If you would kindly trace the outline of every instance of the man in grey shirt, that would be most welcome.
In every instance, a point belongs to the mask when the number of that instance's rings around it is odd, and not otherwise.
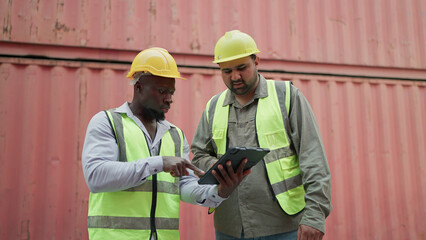
[[[259,52],[253,39],[247,34],[235,30],[226,33],[217,43],[215,49],[215,63],[219,64],[223,80],[228,89],[222,93],[215,96],[209,101],[203,113],[192,142],[191,149],[194,155],[193,164],[204,170],[209,168],[224,153],[225,149],[235,146],[268,148],[272,151],[261,161],[251,169],[252,173],[246,177],[234,192],[215,210],[214,221],[217,240],[228,239],[322,239],[325,231],[325,218],[329,215],[331,208],[331,192],[330,173],[321,136],[316,120],[308,102],[301,92],[289,82],[268,81],[256,71],[260,58],[254,54]]]
[[[181,78],[174,59],[164,48],[151,48],[143,51],[136,56],[127,77],[131,79],[134,86],[134,96],[131,103],[126,102],[118,108],[97,113],[90,121],[87,129],[82,156],[82,165],[85,179],[90,191],[88,225],[90,239],[179,239],[179,200],[209,207],[217,207],[236,187],[247,173],[243,173],[242,168],[238,171],[222,172],[228,179],[218,178],[220,185],[199,185],[193,171],[199,174],[205,173],[189,162],[189,146],[183,132],[165,119],[165,114],[170,108],[175,87],[175,78]]]

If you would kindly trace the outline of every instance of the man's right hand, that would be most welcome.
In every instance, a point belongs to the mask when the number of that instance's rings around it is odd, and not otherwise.
[[[188,168],[192,170],[198,175],[203,175],[206,173],[205,172],[195,166],[190,162],[187,160],[183,158],[170,156],[163,156],[163,171],[165,172],[169,172],[173,177],[177,177],[188,176],[189,174],[188,170],[186,169]]]

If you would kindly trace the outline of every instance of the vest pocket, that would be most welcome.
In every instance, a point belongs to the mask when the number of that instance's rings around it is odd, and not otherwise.
[[[287,140],[286,133],[284,129],[280,129],[280,130],[269,132],[262,134],[261,135],[258,131],[259,137],[260,138],[264,138],[259,142],[265,142],[269,149],[270,148],[272,150],[285,147],[289,145]]]
[[[280,164],[281,168],[284,178],[284,182],[288,191],[288,193],[291,197],[295,195],[299,195],[303,189],[303,185],[301,185],[301,178],[299,164],[298,159],[296,155],[295,155],[288,157],[279,159]]]
[[[214,131],[213,134],[212,138],[215,140],[219,140],[223,139],[225,134],[225,130],[223,129],[218,129]]]
[[[216,153],[219,154],[224,154],[226,151],[226,129],[222,129],[224,128],[220,129],[217,129],[212,132],[212,139],[215,146]]]
[[[281,167],[281,168],[283,171],[285,179],[292,177],[296,175],[300,174],[299,164],[298,159],[296,155],[295,155],[288,157],[279,159]]]
[[[302,185],[299,186],[288,191],[290,198],[297,199],[297,202],[304,202],[304,198],[305,194],[304,186]]]

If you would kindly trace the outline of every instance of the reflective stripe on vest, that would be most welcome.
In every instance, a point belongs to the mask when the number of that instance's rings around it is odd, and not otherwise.
[[[269,182],[276,197],[281,207],[286,213],[291,215],[299,212],[304,208],[305,204],[304,197],[305,193],[300,172],[299,163],[297,156],[294,150],[290,147],[291,143],[287,134],[289,127],[288,116],[290,104],[290,94],[290,82],[275,81],[267,80],[268,93],[268,97],[259,99],[256,115],[256,129],[259,146],[263,148],[268,148],[272,151],[265,156],[264,160],[266,167]],[[223,106],[227,89],[223,92],[213,97],[207,104],[206,109],[206,115],[210,130],[212,134],[213,146],[219,158],[226,152],[226,145],[229,110],[229,105]]]
[[[89,203],[88,226],[90,239],[150,239],[151,234],[156,235],[158,239],[179,239],[179,208],[180,204],[179,183],[179,178],[174,178],[168,173],[161,172],[147,178],[143,184],[118,192],[92,193],[90,195]],[[134,121],[125,114],[116,113],[110,110],[107,114],[112,124],[117,143],[119,147],[119,161],[128,162],[135,161],[139,159],[149,157],[150,153],[144,134]],[[169,131],[165,133],[161,140],[160,155],[165,156],[182,156],[183,146],[184,140],[182,131],[175,127],[171,127]]]

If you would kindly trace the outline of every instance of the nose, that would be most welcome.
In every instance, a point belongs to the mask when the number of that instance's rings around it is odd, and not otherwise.
[[[173,102],[172,98],[172,94],[170,93],[166,93],[164,100],[166,102],[170,104]]]
[[[239,71],[235,70],[234,69],[231,73],[231,80],[239,80],[241,77]]]

